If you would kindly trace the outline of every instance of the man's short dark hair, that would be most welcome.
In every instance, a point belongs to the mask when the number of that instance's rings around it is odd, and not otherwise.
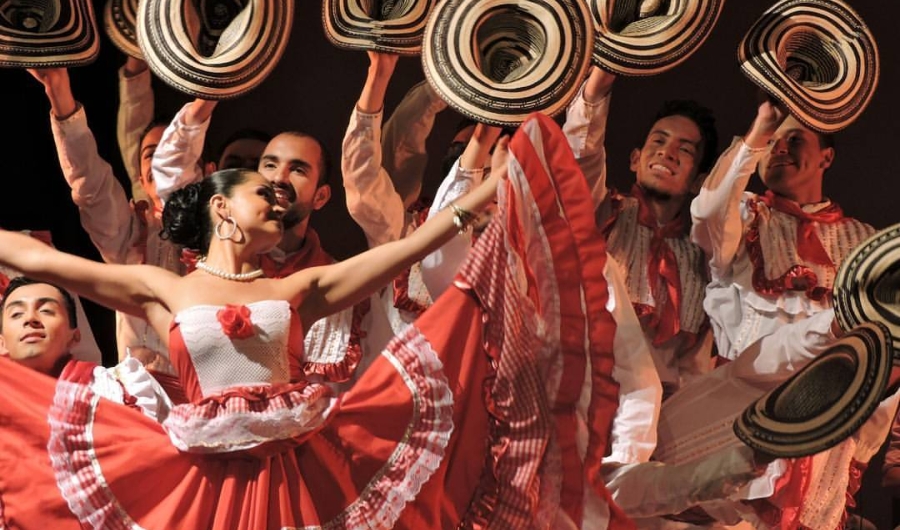
[[[234,143],[241,140],[255,140],[260,142],[264,145],[268,143],[272,138],[271,134],[259,129],[251,128],[243,128],[234,132],[221,143],[214,159],[215,161],[219,161],[229,146]],[[248,169],[257,169],[256,167]],[[219,169],[227,169],[225,168],[216,168]]]
[[[17,289],[24,286],[36,284],[44,284],[49,285],[57,289],[61,294],[64,305],[68,316],[68,320],[70,329],[77,329],[77,317],[75,300],[69,292],[53,283],[37,280],[23,276],[19,276],[11,280],[4,291],[0,303],[0,331],[2,331],[3,315],[6,306],[6,302],[11,294]]]
[[[693,100],[670,100],[664,102],[657,112],[645,134],[639,140],[639,145],[643,145],[647,136],[655,123],[664,118],[671,116],[682,116],[694,122],[700,131],[702,144],[702,157],[698,164],[698,173],[707,173],[711,168],[718,155],[718,136],[713,111]]]

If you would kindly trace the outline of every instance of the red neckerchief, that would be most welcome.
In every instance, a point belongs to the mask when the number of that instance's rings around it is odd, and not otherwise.
[[[774,194],[771,190],[762,195],[759,200],[771,209],[790,215],[798,220],[797,235],[797,247],[799,256],[806,262],[828,266],[834,269],[835,265],[825,250],[816,232],[814,223],[824,223],[829,224],[841,220],[844,216],[842,210],[835,202],[820,210],[812,213],[804,211],[798,203],[781,196]]]
[[[267,278],[282,278],[302,269],[310,267],[332,264],[334,260],[322,247],[317,233],[312,229],[308,227],[302,247],[297,251],[287,255],[283,261],[277,260],[268,254],[260,255],[260,265]]]
[[[680,214],[664,225],[660,226],[653,212],[647,204],[647,200],[639,186],[634,184],[630,194],[639,201],[638,223],[652,231],[652,235],[647,265],[649,283],[653,297],[657,304],[657,311],[653,314],[647,327],[655,330],[653,344],[659,346],[680,333],[681,286],[678,266],[674,252],[666,241],[667,238],[681,237],[684,233],[684,220]],[[668,298],[660,308],[661,293],[664,288]]]

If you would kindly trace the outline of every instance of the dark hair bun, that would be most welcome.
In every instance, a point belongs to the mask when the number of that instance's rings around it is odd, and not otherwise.
[[[189,185],[172,193],[166,202],[162,215],[163,232],[164,236],[177,244],[193,249],[201,249],[201,244],[203,233],[203,217],[201,197],[202,181]]]

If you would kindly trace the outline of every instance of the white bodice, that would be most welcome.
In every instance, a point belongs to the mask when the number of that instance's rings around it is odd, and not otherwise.
[[[190,307],[178,313],[175,318],[188,353],[192,361],[203,396],[208,396],[229,388],[240,386],[263,386],[290,382],[290,374],[288,354],[291,309],[287,301],[261,301],[245,304],[251,311],[250,318],[255,334],[243,339],[231,339],[225,333],[216,315],[225,306],[211,305],[199,305]]]

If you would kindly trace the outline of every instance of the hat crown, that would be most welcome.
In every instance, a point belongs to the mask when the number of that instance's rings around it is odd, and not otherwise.
[[[475,58],[479,70],[491,80],[502,83],[516,81],[526,75],[539,61],[547,45],[548,36],[541,24],[530,12],[515,5],[508,5],[509,8],[491,15],[486,14],[476,21],[475,41],[478,54]]]
[[[59,23],[61,11],[61,3],[53,0],[11,0],[0,8],[0,15],[7,22],[9,27],[25,32],[40,33],[46,33]]]

